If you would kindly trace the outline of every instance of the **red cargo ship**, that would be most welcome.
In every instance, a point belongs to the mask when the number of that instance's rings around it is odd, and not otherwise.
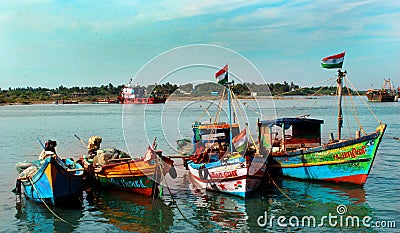
[[[132,84],[132,80],[130,80],[128,84],[129,85],[125,85],[117,98],[118,98],[119,103],[124,104],[150,104],[165,103],[166,99],[165,95],[157,95],[153,93],[152,92],[149,96],[145,94],[145,89],[143,88],[138,84],[136,86]]]

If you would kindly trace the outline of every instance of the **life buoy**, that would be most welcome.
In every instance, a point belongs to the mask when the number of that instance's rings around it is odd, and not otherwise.
[[[199,170],[199,178],[203,180],[207,180],[209,175],[209,172],[207,168],[203,168]]]

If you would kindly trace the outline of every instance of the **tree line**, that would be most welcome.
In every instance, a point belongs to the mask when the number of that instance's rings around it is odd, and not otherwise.
[[[0,103],[14,103],[18,102],[22,103],[26,102],[49,101],[63,100],[94,101],[101,99],[116,99],[124,85],[115,86],[110,83],[107,85],[102,85],[98,87],[94,86],[90,87],[67,87],[61,86],[52,89],[39,87],[35,88],[31,87],[25,87],[11,88],[4,90],[0,89]],[[336,87],[318,87],[302,88],[298,85],[284,81],[283,83],[258,84],[252,83],[236,84],[231,88],[235,94],[241,96],[249,96],[253,92],[259,96],[274,95],[311,95],[317,91],[322,95],[331,95],[336,93]],[[224,89],[218,83],[204,83],[194,86],[190,83],[179,86],[175,84],[167,83],[159,85],[155,84],[139,87],[148,95],[168,96],[173,93],[177,95],[186,96],[206,96],[213,92],[218,94]]]

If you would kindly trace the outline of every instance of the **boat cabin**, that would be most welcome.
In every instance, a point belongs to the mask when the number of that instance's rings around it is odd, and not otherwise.
[[[274,120],[265,120],[259,122],[259,132],[261,151],[281,152],[306,148],[316,147],[321,145],[321,126],[325,121],[317,119],[301,118],[279,118]]]
[[[215,162],[219,160],[228,150],[230,142],[230,128],[232,129],[232,138],[239,134],[239,125],[235,123],[230,127],[229,123],[223,122],[212,123],[208,122],[204,123],[197,122],[192,126],[193,132],[193,154],[189,159],[195,163],[200,163],[205,161],[210,162]]]
[[[229,144],[230,136],[230,124],[225,122],[209,123],[210,122],[204,123],[196,122],[193,126],[194,137],[193,140],[196,143],[201,142],[204,146],[209,147],[216,143],[225,143]],[[232,138],[239,134],[239,124],[232,124]]]

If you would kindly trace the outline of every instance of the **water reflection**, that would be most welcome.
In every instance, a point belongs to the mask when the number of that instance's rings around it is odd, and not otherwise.
[[[154,199],[134,194],[110,190],[96,190],[91,193],[89,203],[91,205],[99,211],[97,218],[102,218],[104,222],[111,224],[124,231],[155,232],[164,232],[169,229],[173,222],[173,215],[170,207],[166,205],[159,199]]]
[[[191,219],[199,221],[201,228],[205,230],[210,229],[214,229],[224,232],[262,232],[266,230],[274,232],[285,232],[289,231],[296,232],[305,230],[310,231],[315,231],[323,229],[327,231],[339,232],[344,231],[357,231],[361,229],[344,222],[341,228],[339,221],[336,227],[331,226],[327,220],[322,217],[331,215],[340,217],[343,216],[344,221],[347,216],[357,216],[360,220],[358,223],[363,231],[367,231],[371,230],[363,226],[361,221],[364,216],[368,216],[373,217],[373,210],[366,202],[365,193],[364,188],[360,186],[305,182],[296,180],[284,179],[276,180],[279,189],[271,183],[264,184],[253,197],[245,199],[215,192],[201,192],[191,185],[192,193],[196,198],[192,203],[193,210]],[[293,216],[301,220],[305,216],[314,216],[316,220],[315,225],[322,225],[318,227],[309,227],[300,225],[296,227],[289,226],[285,227],[278,226],[276,219],[280,216],[284,216],[288,219]],[[269,219],[275,215],[275,220],[263,226],[257,220],[267,213]],[[338,213],[336,208],[340,205],[344,205],[346,209],[345,213]],[[284,196],[283,191],[288,197]]]
[[[77,228],[79,224],[79,222],[83,215],[82,208],[75,208],[69,209],[61,208],[50,206],[51,210],[55,213],[62,219],[66,221],[66,222],[59,219],[53,214],[43,205],[30,201],[24,198],[22,198],[20,202],[17,202],[15,207],[16,211],[15,218],[19,220],[17,226],[18,232],[71,232]]]
[[[275,180],[278,185],[279,189],[271,184],[264,186],[260,195],[268,200],[265,207],[265,211],[267,211],[269,216],[284,216],[288,219],[293,216],[299,219],[305,216],[314,216],[316,220],[316,225],[321,225],[318,229],[323,229],[331,231],[357,231],[361,229],[348,224],[344,221],[342,223],[338,222],[336,227],[332,226],[324,216],[328,217],[329,215],[336,216],[339,222],[341,215],[345,221],[347,216],[357,216],[360,220],[358,223],[363,231],[373,230],[362,226],[361,220],[366,216],[373,217],[373,209],[366,203],[366,194],[364,188],[360,186],[341,184],[335,184],[319,182],[307,182],[289,179]],[[345,212],[337,210],[340,205],[345,208]],[[298,231],[305,228],[298,227],[290,230],[293,231]],[[273,225],[274,229],[278,229],[276,219]],[[317,229],[310,227],[306,231],[313,231]],[[287,198],[282,192],[288,195]]]

